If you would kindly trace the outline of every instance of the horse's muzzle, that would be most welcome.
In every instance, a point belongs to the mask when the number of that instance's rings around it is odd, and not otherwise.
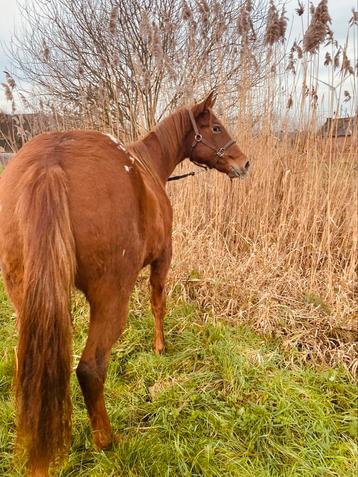
[[[247,174],[250,167],[250,163],[251,162],[247,161],[244,166],[245,167],[233,166],[231,167],[228,173],[228,176],[231,178],[229,179],[241,178],[241,179],[245,178]]]

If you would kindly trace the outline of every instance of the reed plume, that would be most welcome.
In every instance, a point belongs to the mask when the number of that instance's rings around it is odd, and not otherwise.
[[[340,64],[340,60],[341,48],[339,48],[334,57],[333,64],[334,62],[334,69],[335,69],[339,68]]]
[[[2,87],[3,85],[5,97],[7,101],[13,101],[13,94],[11,89],[7,83],[1,83]]]
[[[354,75],[354,70],[352,66],[351,65],[349,57],[348,59],[346,48],[343,51],[343,56],[341,70],[345,76],[348,74]]]
[[[298,0],[298,8],[297,6],[296,11],[298,15],[298,16],[302,16],[305,10],[304,6],[302,2]]]
[[[332,58],[329,52],[326,52],[325,56],[324,65],[326,66],[330,66],[328,65],[332,64]]]
[[[267,19],[265,37],[265,45],[272,46],[280,40],[281,36],[281,26],[278,11],[273,1],[274,0],[270,0],[269,9],[268,8]]]
[[[113,7],[110,15],[109,28],[110,33],[113,35],[115,34],[116,30],[118,16],[119,10],[118,6],[114,6],[116,7]]]
[[[348,102],[352,99],[350,94],[348,90],[345,90],[344,93],[344,102]]]
[[[191,19],[192,17],[192,11],[188,4],[185,0],[183,0],[182,7],[182,19],[187,21]]]
[[[42,46],[42,57],[44,62],[47,64],[50,58],[50,50],[48,45],[47,44],[46,40],[44,38]]]
[[[285,16],[286,12],[285,8],[283,7],[282,6],[281,16],[280,14],[279,23],[279,34],[281,41],[284,41],[287,27],[287,22],[288,18]]]
[[[324,40],[327,34],[330,30],[329,25],[331,22],[331,18],[328,11],[328,0],[321,0],[316,9],[313,10],[311,22],[306,32],[305,32],[303,40],[304,50],[312,54],[316,53],[318,50],[320,45]]]
[[[152,26],[147,11],[143,11],[142,14],[142,18],[139,27],[139,31],[144,41],[149,42],[152,36]]]
[[[9,72],[5,71],[4,70],[6,81],[10,88],[13,89],[16,87],[16,83],[12,76],[11,76]]]

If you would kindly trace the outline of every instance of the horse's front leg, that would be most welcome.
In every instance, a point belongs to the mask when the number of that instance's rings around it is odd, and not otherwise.
[[[170,248],[164,252],[160,258],[151,264],[151,273],[150,277],[151,291],[151,306],[154,317],[154,349],[155,353],[159,354],[163,352],[165,348],[165,343],[163,325],[163,321],[166,310],[166,306],[165,283],[171,260],[171,248]]]

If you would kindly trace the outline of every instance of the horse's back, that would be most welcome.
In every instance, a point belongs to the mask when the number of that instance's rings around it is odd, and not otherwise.
[[[106,274],[113,275],[133,268],[133,273],[137,273],[146,259],[146,255],[158,253],[168,235],[165,230],[167,226],[162,222],[163,210],[158,209],[167,206],[159,203],[156,194],[149,191],[132,159],[107,136],[97,132],[72,131],[60,133],[47,133],[37,136],[24,146],[11,161],[0,180],[0,257],[4,248],[13,248],[14,243],[21,251],[21,231],[17,220],[16,205],[22,192],[21,185],[31,170],[46,177],[46,171],[54,167],[60,167],[64,171],[67,181],[68,205],[73,234],[75,239],[78,279],[80,284],[92,278]],[[148,251],[148,243],[155,234],[155,246],[158,250]]]
[[[67,180],[67,189],[70,211],[73,221],[74,232],[76,232],[78,217],[87,218],[90,226],[94,219],[104,233],[105,221],[113,223],[113,219],[119,215],[126,216],[130,210],[134,216],[137,208],[135,203],[139,182],[129,174],[132,168],[131,162],[124,152],[117,148],[114,142],[105,135],[96,132],[72,131],[61,133],[45,133],[35,137],[29,142],[17,153],[3,173],[0,183],[0,203],[2,211],[8,211],[12,217],[18,200],[22,192],[22,186],[26,175],[30,176],[30,171],[35,171],[39,174],[43,173],[53,167],[60,167],[64,170]]]

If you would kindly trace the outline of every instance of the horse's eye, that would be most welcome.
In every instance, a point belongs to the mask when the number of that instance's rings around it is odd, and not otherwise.
[[[220,127],[221,126],[216,125],[212,127],[212,131],[217,134],[221,133],[222,131]]]

